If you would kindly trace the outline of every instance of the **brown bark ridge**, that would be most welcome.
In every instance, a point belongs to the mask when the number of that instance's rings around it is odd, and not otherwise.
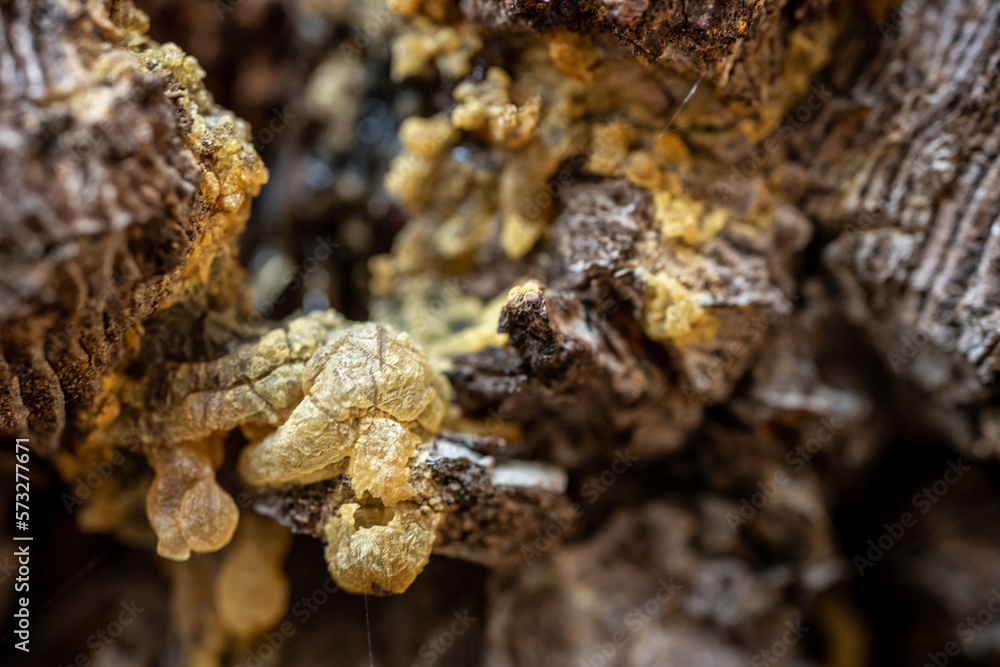
[[[570,467],[607,455],[609,443],[624,443],[643,456],[673,452],[699,423],[704,407],[726,400],[766,339],[760,334],[792,311],[795,288],[790,275],[794,257],[811,235],[805,220],[789,207],[779,209],[768,229],[733,222],[696,252],[665,242],[653,221],[649,195],[624,181],[609,180],[598,183],[583,183],[567,188],[562,211],[551,224],[552,240],[544,247],[551,262],[541,274],[546,282],[533,282],[511,291],[500,318],[500,330],[509,334],[507,346],[456,357],[448,375],[456,391],[456,401],[466,412],[495,414],[524,423],[529,444],[540,446],[543,455]],[[651,342],[642,321],[661,309],[677,308],[679,320],[685,316],[678,293],[659,300],[649,282],[654,275],[667,275],[678,283],[678,290],[697,295],[712,335],[686,335]]]
[[[517,28],[544,31],[562,27],[573,31],[611,35],[650,61],[695,77],[704,77],[734,99],[756,102],[768,100],[772,86],[784,71],[793,31],[804,26],[816,26],[828,8],[828,0],[785,1],[779,0],[731,0],[724,2],[705,0],[667,0],[663,2],[644,0],[554,0],[462,0],[459,7],[469,20],[495,28]]]
[[[127,2],[86,3],[73,0],[19,0],[0,8],[0,132],[4,138],[0,159],[0,411],[0,430],[31,436],[33,445],[46,454],[53,454],[67,425],[99,393],[104,373],[122,359],[129,329],[169,302],[233,303],[240,274],[234,259],[234,243],[249,212],[250,200],[267,176],[242,121],[217,106],[200,82],[205,73],[173,43],[161,46],[145,37],[147,18]]]
[[[1000,105],[1000,6],[987,2],[961,3],[928,2],[903,13],[897,7],[879,23],[884,36],[875,56],[865,62],[848,97],[826,108],[807,140],[821,147],[811,160],[812,189],[803,206],[810,215],[839,231],[839,236],[826,248],[825,257],[843,291],[847,313],[868,331],[891,369],[934,395],[944,405],[986,403],[996,396],[997,371],[1000,367],[1000,214],[1000,133],[995,114]],[[952,430],[956,440],[967,445],[981,437],[978,453],[995,452],[1000,444],[996,416],[984,412],[980,426],[955,422]],[[840,69],[849,71],[853,63],[844,63]]]

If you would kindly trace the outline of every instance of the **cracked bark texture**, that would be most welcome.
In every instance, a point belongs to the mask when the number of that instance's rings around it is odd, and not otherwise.
[[[243,122],[217,106],[201,85],[197,65],[175,47],[166,50],[144,37],[145,19],[128,4],[32,0],[5,4],[0,15],[4,38],[0,47],[0,124],[5,138],[0,163],[0,335],[0,429],[12,433],[29,433],[40,454],[54,455],[66,429],[98,394],[103,376],[123,361],[128,330],[171,302],[199,302],[194,309],[226,311],[235,300],[241,274],[235,259],[235,242],[266,172],[247,138]]]
[[[845,82],[847,72],[856,72],[847,95],[823,111],[807,140],[821,148],[806,164],[811,178],[803,209],[837,234],[823,256],[843,291],[847,313],[869,333],[892,371],[913,381],[940,404],[978,408],[995,401],[1000,335],[1000,236],[997,232],[1000,216],[1000,134],[995,121],[1000,99],[1000,83],[996,75],[1000,57],[1000,9],[995,3],[928,3],[908,15],[897,11],[886,17],[882,30],[887,34],[874,55],[861,59],[852,56],[836,67],[831,75]],[[996,412],[986,409],[977,418],[953,417],[949,429],[955,442],[982,455],[998,451]]]
[[[695,78],[703,77],[733,98],[753,102],[767,101],[784,69],[794,29],[819,22],[827,10],[828,0],[783,1],[767,0],[742,1],[670,0],[659,2],[644,0],[584,0],[580,2],[527,0],[461,0],[462,15],[473,21],[497,29],[550,30],[560,27],[591,34],[610,36],[607,49],[613,54],[612,42],[618,41],[650,61]]]

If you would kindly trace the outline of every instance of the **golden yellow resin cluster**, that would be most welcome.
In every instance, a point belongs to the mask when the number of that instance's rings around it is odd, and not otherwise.
[[[333,331],[307,362],[298,367],[301,398],[285,422],[269,435],[244,450],[239,467],[244,479],[256,486],[306,483],[347,473],[358,496],[366,492],[388,506],[414,495],[408,480],[410,460],[416,455],[418,445],[439,427],[444,414],[447,388],[443,379],[433,370],[407,334],[398,334],[383,325],[364,323]]]
[[[828,57],[837,26],[831,21],[793,34],[787,68],[765,105],[753,107],[721,97],[711,83],[682,78],[597,38],[560,29],[536,35],[515,31],[501,33],[513,55],[501,64],[479,54],[481,65],[471,68],[485,32],[477,26],[454,20],[459,13],[440,11],[444,2],[394,2],[389,7],[410,18],[393,49],[394,77],[436,77],[451,88],[452,103],[428,118],[408,117],[400,126],[401,153],[394,159],[384,183],[411,217],[395,240],[392,254],[373,259],[373,294],[387,303],[379,312],[403,311],[409,303],[434,304],[437,278],[448,280],[497,260],[482,248],[501,248],[507,260],[528,262],[547,234],[567,187],[596,178],[626,179],[650,194],[658,246],[646,254],[647,262],[635,272],[648,288],[643,325],[651,339],[675,342],[707,327],[697,322],[711,312],[711,304],[698,304],[697,285],[672,271],[659,255],[713,254],[712,243],[722,231],[737,223],[767,229],[777,205],[766,186],[766,169],[745,179],[739,170],[754,143],[771,134]],[[744,199],[720,197],[713,185],[733,179],[734,173],[746,182]],[[416,331],[403,316],[392,318],[407,330]]]
[[[147,500],[147,513],[159,539],[158,552],[167,557],[184,560],[191,551],[212,551],[227,544],[236,528],[239,513],[231,497],[215,482],[214,471],[221,463],[221,449],[214,445],[222,434],[239,427],[251,442],[240,454],[239,471],[245,482],[255,488],[305,484],[345,474],[358,503],[346,503],[329,519],[327,556],[334,578],[347,590],[381,592],[405,590],[429,559],[439,515],[404,503],[416,493],[408,478],[421,449],[440,428],[447,404],[448,386],[409,336],[377,323],[350,323],[331,310],[302,316],[217,361],[179,366],[170,377],[171,397],[161,436],[165,442],[148,450],[156,475]]]
[[[146,497],[146,512],[157,539],[157,553],[172,560],[186,560],[192,552],[213,552],[230,543],[241,517],[236,501],[217,481],[215,471],[222,466],[230,431],[240,430],[249,442],[239,454],[238,470],[245,483],[252,488],[297,486],[344,475],[349,493],[344,504],[327,520],[327,555],[334,578],[347,590],[382,593],[404,591],[427,562],[440,516],[429,508],[406,502],[417,493],[410,481],[411,468],[422,460],[441,425],[448,404],[449,386],[409,336],[377,323],[350,323],[334,311],[321,311],[293,319],[212,362],[178,364],[164,377],[133,385],[124,380],[106,394],[100,418],[103,424],[86,445],[95,452],[138,436],[140,449],[156,472]],[[241,494],[239,507],[249,507],[250,496]]]

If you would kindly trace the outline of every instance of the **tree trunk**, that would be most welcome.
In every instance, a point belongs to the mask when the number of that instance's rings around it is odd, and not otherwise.
[[[224,3],[148,5],[156,26],[198,26],[211,79],[270,135],[214,103],[195,58],[147,36],[148,18],[126,1],[17,0],[0,6],[4,38],[0,47],[0,431],[26,438],[63,481],[48,480],[49,502],[88,530],[158,553],[170,583],[130,568],[157,620],[114,645],[115,664],[272,664],[308,665],[335,654],[347,664],[622,665],[808,665],[915,664],[953,646],[969,664],[994,664],[1000,653],[992,634],[961,626],[986,606],[997,583],[1000,425],[996,386],[1000,329],[1000,5],[937,0],[858,6],[814,0],[512,2],[508,0],[391,0],[392,20],[367,4]],[[93,648],[82,636],[60,640],[51,621],[38,620],[46,659],[69,661]],[[275,175],[244,242],[252,259],[246,286],[236,245],[266,174],[258,147]],[[54,604],[76,618],[117,615],[85,590]],[[365,302],[373,323],[352,323],[326,305]],[[56,545],[80,536],[64,521],[51,530]],[[301,261],[291,276],[275,277],[287,254]],[[95,575],[96,586],[122,583],[122,572]],[[258,40],[263,60],[234,47]],[[273,251],[277,237],[297,247],[293,254]]]

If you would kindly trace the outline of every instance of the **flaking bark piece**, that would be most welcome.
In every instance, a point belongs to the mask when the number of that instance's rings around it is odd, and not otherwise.
[[[498,328],[509,335],[507,346],[454,357],[448,376],[455,390],[455,401],[470,415],[494,412],[524,424],[527,439],[551,459],[570,466],[607,454],[607,443],[625,441],[640,455],[653,455],[674,451],[700,420],[704,407],[728,399],[740,376],[750,367],[764,339],[759,330],[765,317],[769,326],[792,311],[790,272],[795,255],[810,239],[809,223],[787,205],[777,209],[765,228],[735,221],[696,248],[665,235],[653,216],[654,202],[644,191],[620,179],[582,184],[566,187],[563,210],[552,224],[553,238],[548,246],[547,282],[531,281],[509,291]]]
[[[576,293],[556,291],[536,282],[512,289],[501,317],[501,328],[512,335],[507,347],[454,357],[454,368],[448,372],[460,406],[470,414],[494,412],[503,418],[523,421],[530,444],[544,448],[544,454],[569,467],[607,454],[607,445],[629,431],[643,454],[670,450],[678,446],[686,432],[699,423],[701,404],[688,402],[679,386],[673,385],[663,368],[651,362],[648,355],[658,355],[655,347],[642,341],[641,331],[616,329],[608,320],[593,316]]]

